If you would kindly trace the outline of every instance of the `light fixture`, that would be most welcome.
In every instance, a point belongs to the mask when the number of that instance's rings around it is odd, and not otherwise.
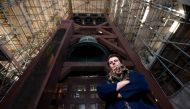
[[[141,21],[141,23],[144,23],[147,17],[149,12],[149,8],[151,7],[147,6],[143,17]]]
[[[152,30],[154,28],[150,27],[148,27]]]
[[[103,32],[102,31],[98,31],[98,33],[102,34]]]
[[[174,33],[177,29],[179,27],[180,23],[176,21],[175,20],[169,30],[171,33]]]
[[[124,5],[125,0],[123,0],[121,6],[122,8]]]

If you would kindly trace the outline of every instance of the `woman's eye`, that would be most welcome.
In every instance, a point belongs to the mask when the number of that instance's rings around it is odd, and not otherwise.
[[[114,60],[114,62],[118,62],[118,60]]]

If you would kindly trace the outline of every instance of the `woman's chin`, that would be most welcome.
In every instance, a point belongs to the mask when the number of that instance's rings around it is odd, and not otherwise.
[[[118,72],[115,74],[120,75],[121,73],[122,72],[118,73]]]

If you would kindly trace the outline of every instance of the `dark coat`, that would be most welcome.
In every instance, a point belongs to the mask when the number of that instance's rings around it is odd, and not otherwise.
[[[144,76],[140,74],[133,70],[129,72],[130,83],[126,85],[118,91],[116,91],[117,82],[115,83],[113,83],[109,81],[105,81],[99,85],[97,87],[97,92],[100,98],[106,102],[106,109],[127,109],[126,104],[127,101],[128,103],[131,108],[132,109],[157,109],[155,105],[147,98],[146,93],[150,92],[149,91],[149,88],[147,83],[144,78]],[[118,93],[120,93],[122,97],[123,98],[117,98]]]

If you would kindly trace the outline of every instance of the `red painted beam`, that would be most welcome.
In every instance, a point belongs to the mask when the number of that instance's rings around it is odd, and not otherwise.
[[[101,70],[106,71],[107,69],[107,67],[106,62],[64,62],[63,64],[62,73],[65,73],[64,72],[64,70],[68,68],[70,68],[73,72],[73,70],[78,71],[89,71],[87,70],[92,71],[103,71]],[[124,61],[124,64],[129,67],[132,67],[133,65],[134,64],[130,61]],[[62,74],[60,74],[62,75],[64,75]]]
[[[94,29],[99,28],[112,28],[108,25],[109,26],[101,25],[89,26],[85,26],[74,23],[74,27],[77,28],[86,28],[91,29],[89,28],[93,29],[94,27]]]
[[[99,39],[98,37],[98,42],[103,45],[107,47],[108,48],[109,48],[114,51],[117,52],[119,52],[117,53],[124,57],[127,58],[128,58],[127,55],[127,53],[121,48],[108,41],[107,40],[100,37]]]
[[[97,30],[103,32],[103,35],[105,33],[111,36],[116,36],[114,34],[102,28],[98,28]]]
[[[60,25],[59,24],[59,28],[63,28],[67,29],[67,30],[64,36],[58,49],[56,53],[56,55],[52,63],[52,67],[51,68],[48,72],[45,81],[44,79],[44,83],[40,90],[40,93],[37,99],[36,100],[36,104],[35,102],[36,106],[34,108],[36,109],[37,105],[39,107],[37,108],[41,108],[43,109],[48,108],[48,105],[51,101],[50,97],[51,99],[52,95],[50,93],[46,93],[47,90],[51,90],[55,87],[60,75],[60,71],[61,69],[60,64],[62,61],[63,56],[65,55],[66,51],[64,51],[69,45],[71,37],[73,33],[73,22],[71,21],[62,21]]]
[[[38,55],[34,58],[32,59],[30,64],[29,64],[27,68],[24,72],[20,77],[18,81],[16,81],[8,92],[5,96],[0,103],[0,109],[8,109],[10,105],[16,97],[16,96],[20,90],[22,85],[27,78],[31,73],[32,70],[37,63],[38,61],[41,57],[43,53],[51,41],[53,37],[51,35],[49,40],[43,47],[40,51]]]
[[[48,72],[45,79],[44,78],[43,84],[36,99],[32,109],[36,109],[39,103],[41,96],[43,93],[43,92],[47,86],[48,83],[51,79],[51,77],[56,78],[57,78],[58,74],[54,72],[56,65],[57,67],[58,62],[60,62],[59,59],[60,54],[62,54],[61,51],[62,53],[63,49],[67,49],[65,48],[68,47],[63,45],[68,45],[69,42],[71,37],[67,37],[72,35],[73,24],[72,26],[73,22],[69,20],[66,21],[62,21],[60,25],[59,24],[59,28],[65,28],[67,30],[64,35],[60,45],[59,46],[59,47],[56,53],[55,57],[52,62],[51,65],[52,63],[52,65],[48,71]],[[57,70],[56,72],[58,72]]]

